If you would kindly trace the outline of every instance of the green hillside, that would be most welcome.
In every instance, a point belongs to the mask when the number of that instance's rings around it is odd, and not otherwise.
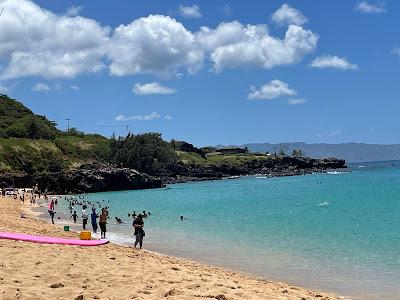
[[[29,174],[61,171],[76,167],[84,163],[95,162],[104,162],[107,160],[109,151],[109,140],[103,136],[97,135],[88,135],[72,130],[66,133],[58,130],[53,123],[43,116],[36,115],[21,103],[4,95],[0,95],[0,172],[19,172]]]
[[[149,133],[109,139],[97,134],[85,134],[73,128],[66,132],[58,130],[55,124],[43,116],[36,115],[21,103],[4,95],[0,95],[0,173],[18,173],[31,175],[41,173],[59,172],[78,168],[83,164],[93,163],[97,164],[107,163],[117,166],[132,168],[152,175],[156,175],[175,163],[192,166],[240,166],[255,160],[261,160],[270,159],[265,155],[246,154],[234,155],[205,155],[213,149],[199,149],[186,142],[173,140],[169,142],[163,140],[160,133]]]
[[[56,128],[54,123],[51,122],[43,116],[36,115],[21,103],[4,95],[0,95],[0,137],[14,137],[19,138],[42,139],[54,139],[59,132]]]

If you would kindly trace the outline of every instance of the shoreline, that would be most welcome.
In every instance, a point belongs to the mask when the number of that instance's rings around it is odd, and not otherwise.
[[[295,286],[282,282],[272,281],[242,273],[198,263],[185,259],[173,257],[156,252],[135,250],[130,247],[111,243],[107,245],[93,248],[87,248],[72,246],[48,245],[0,240],[0,245],[4,254],[0,262],[7,267],[11,267],[13,276],[7,276],[8,272],[0,267],[0,294],[6,295],[6,299],[11,299],[17,296],[30,299],[30,295],[39,298],[55,297],[62,299],[70,299],[80,295],[94,299],[108,298],[115,299],[132,298],[127,290],[137,286],[134,294],[136,298],[145,299],[156,299],[165,297],[167,299],[199,299],[203,298],[230,299],[344,299],[331,293],[321,292]],[[73,232],[63,232],[59,226],[54,226],[38,219],[38,213],[35,213],[29,205],[23,205],[11,198],[1,198],[0,203],[2,207],[1,213],[0,230],[35,234],[60,236],[71,238],[78,236]],[[32,279],[35,284],[29,285],[27,280],[19,280],[26,270],[42,273]],[[51,274],[61,282],[62,288],[51,288],[52,283],[41,278]],[[70,265],[72,270],[76,265],[72,261],[78,260],[76,276],[71,277],[71,271],[58,269],[54,266],[65,265]],[[101,278],[107,288],[96,287],[95,281]],[[35,261],[51,256],[55,262],[49,259],[37,265]],[[18,216],[21,211],[30,217],[24,220]],[[54,257],[52,251],[69,254]],[[76,278],[92,283],[82,285]],[[116,270],[114,261],[121,261]],[[51,265],[50,269],[39,267],[43,265]],[[144,281],[141,277],[136,275],[142,275],[149,279]],[[93,273],[93,269],[97,270],[101,274]],[[115,289],[113,285],[118,285],[120,290]],[[15,253],[15,248],[22,250]],[[132,280],[124,280],[128,277]]]

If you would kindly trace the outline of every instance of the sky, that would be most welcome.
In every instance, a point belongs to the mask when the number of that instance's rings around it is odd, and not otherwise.
[[[156,1],[131,0],[107,1],[0,0],[0,92],[20,101],[37,113],[57,122],[59,128],[65,130],[68,125],[89,133],[99,133],[106,136],[148,132],[161,132],[164,138],[184,140],[199,146],[222,144],[241,144],[253,142],[289,142],[328,143],[359,142],[384,144],[400,143],[400,1],[353,1],[349,0],[333,1],[217,1],[213,0],[193,1],[160,0]]]

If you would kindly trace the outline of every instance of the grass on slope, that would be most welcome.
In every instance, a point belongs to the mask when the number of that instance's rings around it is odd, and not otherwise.
[[[189,152],[176,151],[178,157],[184,164],[193,165],[214,165],[218,166],[223,165],[229,165],[231,166],[242,165],[248,162],[256,160],[263,160],[270,159],[270,157],[266,155],[244,154],[233,154],[225,155],[221,154],[215,155],[207,155],[205,159],[198,154],[197,153]]]
[[[54,172],[63,170],[78,166],[81,164],[96,161],[104,161],[107,157],[109,149],[108,145],[109,141],[103,137],[95,135],[86,135],[85,137],[67,136],[60,136],[52,140],[39,139],[35,140],[23,138],[0,138],[0,172],[23,172],[29,174],[48,172]]]

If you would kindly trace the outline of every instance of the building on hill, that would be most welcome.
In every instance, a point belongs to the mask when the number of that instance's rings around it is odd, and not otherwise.
[[[222,154],[243,154],[248,153],[248,149],[247,148],[231,147],[223,147],[225,148],[220,148],[215,151]]]

